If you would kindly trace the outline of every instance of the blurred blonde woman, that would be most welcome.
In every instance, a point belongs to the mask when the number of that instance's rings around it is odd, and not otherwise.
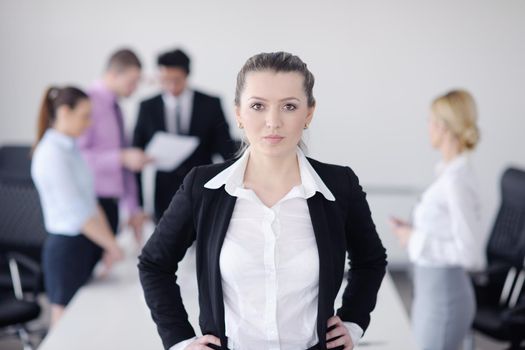
[[[441,160],[436,168],[436,179],[423,194],[420,202],[415,208],[412,225],[398,218],[391,218],[392,229],[399,239],[402,245],[407,247],[410,259],[414,266],[414,299],[412,311],[412,321],[416,339],[422,350],[455,350],[459,348],[472,323],[475,312],[475,297],[467,271],[480,269],[484,263],[480,232],[480,202],[476,185],[476,178],[469,161],[469,156],[479,142],[476,105],[471,95],[465,90],[453,90],[435,99],[432,104],[429,125],[429,136],[432,147],[441,153]]]

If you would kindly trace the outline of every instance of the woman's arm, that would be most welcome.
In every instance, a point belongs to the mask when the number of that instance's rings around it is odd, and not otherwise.
[[[348,220],[346,224],[346,241],[350,267],[348,274],[348,284],[343,294],[342,307],[336,312],[342,321],[356,323],[364,332],[369,325],[371,312],[375,307],[378,291],[385,273],[387,263],[386,258],[386,252],[376,231],[375,225],[372,220],[370,210],[364,193],[357,177],[349,167],[348,174],[350,192]]]
[[[423,257],[425,260],[440,264],[461,266],[470,270],[479,270],[484,266],[483,247],[483,241],[481,237],[481,231],[479,207],[479,203],[473,188],[462,179],[452,177],[445,182],[444,191],[450,217],[450,237],[444,237],[438,232],[434,225],[427,225],[423,228],[419,227],[410,228],[411,233],[408,243],[408,252],[411,261],[417,261]]]
[[[195,232],[193,222],[192,197],[191,193],[195,175],[194,168],[185,178],[181,186],[173,198],[167,210],[164,214],[151,237],[145,246],[140,256],[138,265],[141,283],[143,288],[146,301],[163,342],[164,348],[168,349],[175,344],[195,336],[194,330],[188,320],[188,316],[183,304],[179,287],[176,282],[176,273],[179,263],[183,258],[187,250],[195,239]]]
[[[108,253],[112,260],[120,260],[122,257],[122,252],[117,243],[114,235],[112,232],[105,215],[101,207],[98,204],[96,214],[89,218],[82,227],[82,233],[89,239],[104,249]]]
[[[122,253],[108,224],[105,215],[96,202],[95,193],[89,193],[85,191],[72,170],[73,165],[61,153],[50,151],[44,154],[40,154],[33,159],[32,177],[38,189],[43,205],[52,204],[54,212],[61,217],[63,231],[58,232],[81,233],[106,251],[109,265],[122,258]]]

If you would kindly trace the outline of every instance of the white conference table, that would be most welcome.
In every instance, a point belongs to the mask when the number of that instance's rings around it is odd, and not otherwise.
[[[103,279],[96,279],[85,286],[76,294],[59,323],[50,332],[41,344],[38,350],[88,350],[123,349],[127,350],[162,349],[161,342],[144,300],[138,277],[136,248],[133,248],[132,235],[124,231],[118,239],[127,252],[126,259],[114,267],[109,276]],[[411,350],[416,348],[410,328],[409,321],[391,277],[387,274],[380,289],[376,308],[373,312],[371,324],[357,348],[372,350],[400,349]],[[191,248],[179,267],[178,281],[190,321],[196,332],[199,332],[198,321],[198,312],[197,285],[195,275],[194,252]],[[337,300],[341,300],[340,295]]]

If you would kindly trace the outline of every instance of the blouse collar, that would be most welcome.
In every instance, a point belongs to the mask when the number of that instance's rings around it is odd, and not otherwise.
[[[226,192],[232,196],[238,197],[239,192],[245,190],[243,185],[244,181],[244,176],[250,153],[249,147],[238,160],[207,182],[203,187],[210,189],[218,189],[224,185]],[[331,192],[311,165],[301,149],[297,146],[297,155],[301,180],[301,184],[299,188],[303,194],[301,197],[308,198],[314,196],[316,192],[320,192],[328,201],[335,201],[335,198]]]

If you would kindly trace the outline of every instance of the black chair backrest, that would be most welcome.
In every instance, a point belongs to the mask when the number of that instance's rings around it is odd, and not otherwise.
[[[28,180],[24,180],[0,179],[0,252],[9,252],[11,251],[23,253],[31,257],[37,261],[40,261],[41,251],[47,235],[44,225],[42,211],[38,194],[32,182]]]
[[[509,168],[504,173],[501,180],[501,205],[495,221],[487,247],[487,257],[489,265],[496,263],[500,263],[520,268],[524,265],[525,251],[525,171],[513,168]]]
[[[0,147],[0,178],[29,179],[31,178],[30,170],[31,166],[31,146],[27,145],[5,145]]]

